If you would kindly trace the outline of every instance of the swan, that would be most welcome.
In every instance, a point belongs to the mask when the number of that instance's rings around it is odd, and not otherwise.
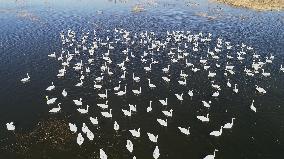
[[[163,68],[162,70],[164,73],[168,73],[169,71],[170,65],[168,65],[167,68]]]
[[[103,149],[100,149],[100,159],[107,159],[107,156]]]
[[[184,78],[184,81],[179,80],[178,83],[181,85],[186,85],[187,81],[186,83],[186,78]]]
[[[85,106],[88,108],[85,109],[79,108],[76,110],[82,114],[84,114],[88,113],[89,105]]]
[[[63,97],[66,97],[67,96],[67,92],[64,88],[62,92]]]
[[[150,104],[147,108],[147,112],[151,112],[152,110],[152,101],[150,101]]]
[[[57,108],[53,108],[50,110],[48,111],[51,113],[56,113],[60,111],[61,109],[60,105],[62,104],[60,103],[58,103],[58,107]]]
[[[167,82],[170,82],[170,79],[168,77],[164,76],[162,78],[165,82],[169,83]]]
[[[206,101],[202,101],[204,107],[210,108],[211,101],[207,102]]]
[[[97,104],[97,106],[102,108],[103,109],[107,109],[108,107],[108,100],[103,104]]]
[[[229,79],[228,78],[227,85],[230,89],[232,85],[231,84]]]
[[[265,77],[269,77],[270,75],[270,73],[264,71],[264,69],[262,69],[262,75]]]
[[[109,112],[101,112],[101,115],[105,117],[106,118],[112,118],[112,109],[110,109]]]
[[[93,141],[94,137],[93,131],[92,133],[90,130],[86,132],[87,136],[87,138],[91,141]]]
[[[209,134],[212,136],[213,136],[217,137],[222,135],[222,131],[223,127],[222,125],[219,131],[213,131]]]
[[[233,125],[235,118],[232,118],[232,119],[231,123],[226,123],[223,128],[226,129],[230,129],[234,126]]]
[[[155,135],[151,133],[147,133],[148,136],[150,141],[156,143],[157,143],[158,137],[158,135],[155,136]]]
[[[9,122],[11,123],[6,123],[7,130],[10,131],[14,131],[15,129],[14,122]]]
[[[126,146],[127,150],[131,153],[133,152],[133,143],[129,140],[127,140],[127,142]]]
[[[284,68],[281,63],[280,70],[280,71],[284,72]]]
[[[169,110],[171,111],[162,111],[163,114],[168,117],[172,117],[173,109]]]
[[[114,130],[117,131],[119,130],[119,125],[115,120],[114,125]]]
[[[167,127],[167,119],[163,120],[164,119],[157,119],[157,122],[162,126]]]
[[[251,105],[250,108],[252,111],[256,112],[256,107],[254,105],[254,100],[253,100]]]
[[[83,86],[83,82],[81,78],[80,80],[81,81],[74,86],[78,87],[82,87]]]
[[[83,143],[84,141],[84,139],[81,133],[79,133],[77,137],[77,143],[80,147]]]
[[[82,98],[78,99],[80,100],[74,100],[72,101],[76,104],[74,105],[81,106],[82,104]]]
[[[122,96],[126,94],[126,87],[125,85],[125,90],[123,91],[121,91],[114,93],[118,96]]]
[[[136,105],[129,104],[129,106],[130,110],[136,112],[137,111],[136,106]]]
[[[151,69],[152,65],[151,67],[152,63],[150,63],[149,67],[147,66],[148,67],[144,67],[144,70],[147,72],[151,71],[152,67]]]
[[[70,131],[72,131],[74,133],[78,132],[77,131],[77,126],[75,124],[69,123],[69,127]]]
[[[30,77],[28,73],[26,75],[28,76],[22,79],[21,80],[22,83],[28,82],[30,79]]]
[[[47,91],[51,91],[51,90],[55,89],[55,87],[52,81],[52,85],[46,88]]]
[[[140,81],[140,77],[137,76],[136,78],[133,72],[133,79],[135,82],[139,82]]]
[[[89,118],[92,124],[94,125],[98,125],[98,118],[97,117],[95,118],[91,117]]]
[[[58,99],[56,98],[51,98],[50,100],[48,96],[46,96],[47,104],[49,105],[55,103],[55,101]]]
[[[95,85],[94,83],[94,89],[101,89],[102,87],[103,86],[96,83],[98,82],[94,81]]]
[[[233,91],[236,93],[238,93],[237,84],[235,84],[234,87]]]
[[[140,128],[136,129],[138,130],[132,129],[134,130],[129,130],[129,131],[132,135],[134,137],[138,137],[136,138],[140,137]]]
[[[203,158],[206,159],[214,159],[215,157],[215,152],[219,151],[216,149],[215,148],[214,153],[213,155],[208,155],[205,157]]]
[[[48,57],[55,58],[56,58],[56,55],[54,51],[53,53],[49,54]]]
[[[254,86],[256,86],[256,90],[260,93],[265,94],[266,92],[267,91],[263,88],[256,85]]]
[[[123,112],[125,116],[131,116],[132,115],[131,110],[131,108],[129,111],[124,109],[122,109],[122,113]]]
[[[193,97],[193,90],[189,90],[188,93],[189,96],[192,97]]]
[[[168,103],[168,98],[164,99],[166,100],[159,100],[160,103],[164,106],[166,106]]]
[[[107,95],[107,90],[105,90],[105,94],[98,94],[99,97],[105,99],[106,99],[108,94]]]
[[[148,79],[149,87],[152,88],[156,88],[156,85],[152,84],[150,81],[150,79]]]
[[[190,127],[186,128],[179,127],[177,128],[181,131],[180,132],[186,135],[190,135],[189,128],[190,130]]]
[[[158,146],[156,146],[153,152],[153,157],[154,159],[158,159],[160,155]]]
[[[209,114],[207,114],[205,118],[205,116],[197,116],[197,120],[198,119],[203,122],[209,122]]]
[[[219,95],[219,91],[217,91],[213,93],[212,96],[213,97],[218,97]]]
[[[210,72],[209,70],[208,77],[215,77],[216,75],[216,73],[214,72]]]
[[[136,95],[142,94],[141,93],[142,91],[140,86],[139,90],[132,90],[132,92]]]
[[[116,87],[114,87],[114,91],[118,91],[120,89],[120,85],[121,81],[119,81],[119,85]]]

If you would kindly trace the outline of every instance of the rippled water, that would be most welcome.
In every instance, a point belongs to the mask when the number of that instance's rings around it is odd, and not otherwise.
[[[121,126],[125,128],[121,133],[116,134],[113,130],[113,121],[101,118],[101,131],[96,132],[97,138],[92,142],[86,142],[81,148],[74,143],[70,152],[61,152],[53,151],[42,153],[46,156],[66,156],[80,158],[98,157],[99,149],[102,148],[117,158],[131,158],[129,152],[125,149],[126,139],[131,139],[135,144],[134,153],[137,158],[151,158],[155,144],[150,143],[145,132],[152,132],[160,135],[158,144],[161,152],[161,158],[202,158],[213,152],[214,148],[220,149],[215,158],[275,158],[283,155],[284,119],[284,74],[279,72],[280,64],[284,64],[284,12],[260,12],[231,7],[206,1],[207,0],[197,1],[198,5],[190,5],[185,1],[181,0],[171,1],[124,1],[88,0],[40,1],[32,0],[10,1],[0,0],[0,88],[1,109],[0,114],[1,138],[0,142],[6,143],[6,138],[12,134],[6,131],[5,122],[15,121],[17,131],[27,131],[33,129],[39,120],[55,116],[67,116],[69,122],[75,122],[79,124],[87,119],[77,114],[71,109],[72,101],[66,101],[66,112],[56,115],[48,114],[49,107],[45,103],[46,88],[53,80],[56,84],[58,97],[63,88],[73,85],[77,80],[71,76],[61,81],[56,77],[60,64],[56,61],[48,58],[47,54],[61,51],[60,31],[75,30],[79,35],[88,30],[96,30],[99,36],[103,38],[108,34],[107,30],[112,30],[117,27],[138,33],[142,31],[155,31],[158,37],[163,38],[167,30],[189,30],[196,33],[201,31],[205,33],[212,33],[214,39],[221,37],[235,44],[245,43],[251,46],[264,57],[271,54],[275,55],[275,59],[268,69],[272,73],[272,77],[267,78],[259,77],[249,81],[244,75],[239,74],[233,79],[239,84],[240,93],[236,95],[228,90],[222,91],[221,97],[215,100],[216,106],[210,110],[210,123],[205,125],[198,121],[195,116],[207,113],[200,107],[200,100],[210,100],[211,93],[207,90],[209,83],[199,79],[205,77],[204,72],[193,76],[190,85],[200,91],[199,97],[182,103],[178,102],[173,95],[169,99],[169,105],[173,106],[177,115],[172,118],[167,128],[162,128],[154,119],[163,117],[161,113],[162,108],[157,102],[152,106],[156,108],[154,115],[150,115],[144,112],[150,99],[163,99],[174,92],[187,90],[175,84],[171,85],[169,89],[163,89],[163,84],[156,77],[160,77],[159,72],[152,72],[149,76],[142,72],[136,73],[142,78],[152,77],[155,84],[162,88],[148,94],[143,94],[140,98],[130,97],[127,101],[134,103],[140,103],[138,109],[141,113],[130,119],[122,117],[120,107],[128,102],[119,100],[116,96],[109,97],[110,105],[117,105],[113,112]],[[89,86],[85,86],[82,93],[79,88],[72,90],[70,99],[74,99],[78,96],[84,96],[91,104],[103,103],[91,91],[92,86],[91,81]],[[208,133],[229,121],[233,117],[237,117],[233,130],[226,131],[220,138],[211,138]],[[134,140],[125,130],[141,127],[142,131],[142,137]],[[254,84],[258,84],[267,88],[268,93],[263,96],[255,95]],[[185,136],[178,132],[177,126],[185,126],[191,125],[191,135]],[[145,8],[144,12],[135,13],[131,10],[135,4],[142,4]],[[30,73],[32,81],[24,85],[19,80],[25,76],[26,72]],[[258,112],[253,114],[249,108],[252,99],[255,99]],[[157,70],[164,67],[167,62],[165,57],[160,57],[161,65],[156,66]],[[107,86],[112,87],[117,85],[118,81],[115,79]],[[130,66],[139,70],[142,66],[134,63]],[[0,156],[12,155],[1,149]],[[91,113],[95,116],[100,116],[98,108]],[[132,82],[128,81],[130,88],[138,88]],[[147,84],[147,80],[143,80],[142,87]],[[219,81],[227,82],[221,76]],[[39,158],[36,152],[32,158]],[[172,75],[177,77],[179,72]]]

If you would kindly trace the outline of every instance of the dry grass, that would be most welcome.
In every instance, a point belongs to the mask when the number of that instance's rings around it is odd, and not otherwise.
[[[284,8],[284,0],[217,0],[215,1],[221,2],[235,6],[239,7],[243,7],[248,8],[259,10],[283,10]]]

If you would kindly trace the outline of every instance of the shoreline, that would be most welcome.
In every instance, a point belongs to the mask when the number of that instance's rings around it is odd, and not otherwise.
[[[280,0],[214,0],[221,3],[223,3],[237,7],[239,7],[251,9],[262,11],[279,11],[284,10],[284,1]]]

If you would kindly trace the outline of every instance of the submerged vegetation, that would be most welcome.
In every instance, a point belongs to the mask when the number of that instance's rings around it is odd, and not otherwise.
[[[284,8],[284,1],[282,0],[218,0],[216,1],[221,2],[229,4],[234,6],[241,7],[249,8],[259,10],[283,10]]]

